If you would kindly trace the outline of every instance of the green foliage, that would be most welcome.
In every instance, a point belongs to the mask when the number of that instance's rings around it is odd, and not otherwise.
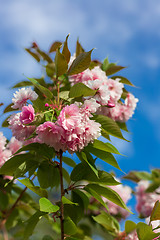
[[[160,235],[159,233],[155,233],[152,231],[152,227],[147,225],[147,224],[140,222],[137,224],[137,232],[139,240],[151,240],[159,236]]]
[[[53,213],[58,211],[59,209],[60,208],[56,205],[53,205],[47,198],[44,197],[39,200],[40,210],[42,212]]]
[[[67,61],[64,54],[60,53],[60,51],[58,48],[56,51],[55,62],[55,66],[56,78],[57,78],[62,75],[66,73],[68,66]]]
[[[48,89],[41,85],[40,84],[38,81],[32,78],[28,78],[33,84],[36,88],[38,88],[41,93],[42,91],[42,94],[45,94],[43,95],[50,99],[54,96],[53,95],[52,92]]]
[[[127,220],[125,223],[125,232],[128,234],[136,229],[136,223],[132,222],[134,221]]]
[[[152,210],[150,218],[150,222],[156,220],[160,220],[160,202],[158,201],[157,201],[154,206],[153,210]]]
[[[86,85],[82,83],[78,83],[74,85],[73,85],[70,90],[69,95],[70,98],[75,98],[83,96],[85,97],[87,96],[91,96],[95,95],[96,91],[97,90],[93,90],[86,86]]]

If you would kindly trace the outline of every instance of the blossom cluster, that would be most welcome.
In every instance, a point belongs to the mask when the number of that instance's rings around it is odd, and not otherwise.
[[[111,118],[116,121],[125,122],[130,118],[131,118],[135,110],[138,99],[134,97],[132,93],[128,93],[123,104],[120,100],[123,92],[124,84],[120,82],[120,78],[112,79],[107,77],[105,72],[98,66],[97,66],[92,69],[88,69],[81,73],[72,76],[71,75],[69,79],[72,85],[73,85],[80,82],[84,84],[90,88],[94,90],[97,90],[94,99],[102,106],[98,109],[97,113],[100,114],[105,115]]]
[[[96,101],[95,99],[85,100],[83,104],[74,103],[74,104],[64,106],[56,120],[57,121],[46,121],[38,126],[31,124],[35,120],[36,114],[34,109],[32,105],[30,104],[27,105],[27,101],[30,100],[32,101],[36,99],[36,93],[31,89],[26,88],[22,88],[17,92],[13,101],[13,108],[17,107],[22,111],[12,115],[9,119],[9,127],[12,131],[13,134],[18,140],[23,141],[24,144],[34,142],[46,143],[48,145],[52,147],[57,151],[66,151],[73,152],[81,150],[91,142],[95,139],[99,137],[101,133],[101,125],[90,118],[94,112],[95,113],[100,105]],[[28,141],[24,141],[34,133],[37,135]],[[55,110],[51,109],[53,115]]]
[[[7,144],[7,140],[6,137],[2,134],[4,133],[0,132],[0,167],[2,167],[2,166],[11,156],[13,154],[18,151],[18,149],[22,147],[22,143],[19,141],[14,137],[13,136]]]
[[[146,218],[150,216],[155,203],[158,199],[160,202],[160,187],[155,190],[157,191],[151,192],[146,192],[146,190],[149,186],[149,182],[144,180],[141,180],[136,188],[136,193],[135,191],[137,203],[136,208],[137,212],[141,215],[139,216]]]

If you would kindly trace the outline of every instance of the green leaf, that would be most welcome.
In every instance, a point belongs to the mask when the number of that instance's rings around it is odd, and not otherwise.
[[[2,123],[2,127],[8,127],[9,125],[8,121],[11,116],[11,115],[7,117]]]
[[[73,85],[70,90],[69,95],[70,98],[75,98],[83,96],[85,97],[87,96],[91,96],[95,95],[97,90],[93,90],[88,87],[84,84],[82,83],[78,83],[74,85]]]
[[[63,195],[62,199],[62,203],[65,204],[78,205],[78,203],[75,203],[71,201],[65,197]]]
[[[65,56],[61,53],[60,52],[58,48],[56,51],[55,62],[55,66],[56,76],[57,78],[62,75],[66,73],[67,71],[68,66]]]
[[[119,127],[120,128],[125,131],[128,132],[129,132],[127,128],[127,126],[125,122],[116,122]]]
[[[58,186],[59,185],[60,177],[58,168],[57,168],[49,163],[50,162],[45,161],[41,163],[38,169],[37,174],[38,180],[41,187],[41,188],[45,188],[45,189],[50,187],[53,188],[54,186]]]
[[[4,109],[3,113],[6,113],[11,111],[15,111],[16,110],[11,107],[15,104],[12,103],[10,104]]]
[[[68,217],[64,219],[64,233],[68,235],[72,235],[76,233],[77,232],[77,228],[73,221],[72,221],[70,217]]]
[[[125,223],[125,232],[128,234],[134,230],[136,229],[136,223],[132,222],[134,221],[127,220]]]
[[[127,78],[120,76],[113,76],[112,79],[116,79],[117,78],[122,79],[120,81],[121,83],[135,87]]]
[[[115,234],[118,233],[120,228],[119,225],[118,221],[113,217],[109,214],[105,212],[103,212],[97,216],[93,217],[94,220],[101,225],[110,232],[114,234],[115,232]]]
[[[13,176],[18,167],[26,161],[33,160],[33,155],[29,153],[24,153],[26,154],[22,154],[14,156],[5,162],[5,163],[0,169],[0,174],[5,175]]]
[[[111,144],[109,143],[105,143],[99,140],[95,139],[93,143],[94,144],[90,144],[85,148],[90,151],[90,149],[94,149],[92,148],[97,149],[103,151],[112,153],[116,154],[120,154],[118,150]]]
[[[113,65],[109,64],[107,69],[105,71],[107,76],[109,76],[116,73],[125,68],[126,68],[126,67],[115,65]]]
[[[75,167],[76,165],[76,164],[73,159],[67,157],[63,157],[63,162],[68,165],[72,167]]]
[[[81,53],[85,52],[84,51],[84,50],[79,41],[79,39],[77,39],[76,46],[76,57]]]
[[[39,49],[37,49],[37,51],[41,56],[43,59],[44,61],[45,59],[48,63],[52,63],[53,62],[49,55],[43,51],[42,51]]]
[[[108,58],[109,57],[105,58],[101,67],[103,71],[106,71],[109,65],[109,61]]]
[[[54,205],[46,198],[44,197],[40,199],[39,202],[40,207],[40,211],[45,212],[51,213],[56,212],[59,210],[59,206],[55,205]]]
[[[108,152],[109,151],[107,147],[107,151],[102,150],[99,149],[91,146],[87,146],[87,150],[91,153],[93,154],[100,159],[111,165],[120,170],[121,170],[116,160],[112,154]],[[103,148],[104,150],[104,147]],[[106,150],[106,147],[105,148]]]
[[[118,193],[111,189],[112,188],[102,186],[97,184],[88,184],[86,187],[91,189],[97,192],[98,195],[99,193],[99,195],[104,197],[121,207],[127,210],[127,211],[131,213],[131,212],[127,207],[121,198]]]
[[[35,59],[36,59],[37,62],[40,62],[40,59],[39,54],[32,52],[30,49],[26,48],[24,49]]]
[[[86,186],[85,188],[84,186],[84,190],[86,191],[98,201],[102,204],[102,207],[103,205],[106,210],[107,208],[107,212],[109,210],[106,204],[103,200],[99,194],[96,194],[98,193],[94,190]]]
[[[62,42],[58,41],[55,41],[51,46],[49,52],[52,53],[50,52],[55,52],[56,50],[62,46]]]
[[[98,177],[98,171],[95,166],[95,165],[90,163],[87,159],[86,154],[83,152],[79,153],[77,153],[77,157],[78,156],[80,160],[85,161],[91,169],[96,176]]]
[[[1,211],[5,210],[8,206],[9,202],[9,196],[6,192],[2,192],[0,189],[0,207]]]
[[[70,67],[67,73],[68,75],[72,75],[80,73],[87,69],[90,65],[91,61],[91,54],[93,50],[94,49],[90,50],[89,52],[84,52],[79,54],[73,62]]]
[[[68,48],[68,41],[67,43],[69,35],[70,34],[68,34],[64,43],[63,49],[62,52],[63,56],[64,55],[67,62],[68,63],[69,63],[71,54]]]
[[[11,88],[18,88],[23,87],[30,86],[34,85],[30,82],[28,81],[22,81],[18,83]]]
[[[28,240],[29,238],[33,233],[34,229],[39,221],[45,213],[38,211],[27,220],[27,224],[24,231],[24,236],[23,240]]]
[[[63,177],[69,185],[70,181],[71,182],[70,176],[68,172],[67,172],[65,168],[62,168],[63,173]]]
[[[102,128],[109,134],[115,137],[128,141],[129,140],[126,140],[123,136],[119,127],[115,121],[114,121],[110,118],[106,116],[100,115],[95,115],[93,119],[101,124]]]
[[[52,78],[54,76],[55,70],[55,64],[53,61],[52,63],[48,63],[46,66],[46,72],[48,76]]]
[[[158,201],[156,201],[156,202],[153,209],[151,213],[150,220],[150,222],[156,220],[160,220],[160,202]]]
[[[53,98],[53,95],[51,91],[43,86],[39,84],[39,82],[32,78],[28,78],[33,84],[33,85],[41,91],[46,97],[50,99]]]
[[[99,183],[111,186],[112,185],[117,185],[122,184],[117,181],[115,179],[110,173],[104,171],[100,171],[99,169],[98,173],[99,181],[98,180]]]
[[[33,151],[37,153],[41,156],[45,156],[45,159],[51,159],[55,156],[55,152],[53,148],[48,146],[49,145],[38,143],[33,143],[29,144],[25,146],[24,146],[18,150],[15,154],[19,153],[23,151]]]
[[[29,171],[30,172],[32,173],[29,175],[32,175],[38,166],[38,162],[33,160],[32,158],[32,160],[26,159],[28,160],[24,162],[19,166],[18,166],[14,173],[14,176],[15,178],[24,177],[24,174]]]
[[[89,199],[87,195],[82,191],[84,190],[75,189],[73,190],[72,191],[72,196],[73,200],[79,203],[79,205],[81,205],[80,201],[84,203],[83,204],[84,209],[86,209],[87,211],[89,203]]]
[[[137,232],[139,240],[152,240],[160,235],[160,233],[154,233],[152,230],[152,226],[148,226],[147,224],[140,222],[137,224]]]
[[[19,180],[18,178],[19,183],[20,182],[24,185],[29,189],[38,195],[42,197],[48,197],[48,195],[46,190],[39,187],[38,186],[34,186],[33,182],[29,179],[27,178],[23,179]]]

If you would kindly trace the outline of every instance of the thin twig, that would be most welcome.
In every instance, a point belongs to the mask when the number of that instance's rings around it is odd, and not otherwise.
[[[60,175],[60,179],[61,195],[61,205],[60,210],[61,214],[60,218],[61,226],[61,240],[64,240],[64,208],[62,200],[63,195],[64,197],[64,191],[63,180],[63,176],[62,161],[62,155],[63,153],[60,149],[60,162],[59,167]]]

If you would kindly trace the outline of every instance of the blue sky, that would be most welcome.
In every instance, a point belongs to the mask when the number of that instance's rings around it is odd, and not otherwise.
[[[6,1],[0,0],[0,101],[6,105],[10,103],[14,91],[9,88],[26,77],[23,76],[33,77],[40,76],[41,71],[37,63],[24,51],[24,47],[30,46],[32,41],[37,41],[42,49],[47,50],[53,41],[58,40],[64,40],[67,34],[70,33],[69,47],[74,54],[75,42],[78,36],[80,41],[86,50],[94,49],[93,58],[97,58],[102,61],[107,55],[111,61],[117,62],[121,65],[129,67],[121,73],[135,84],[139,88],[128,88],[135,96],[139,98],[139,102],[134,116],[128,123],[128,127],[131,132],[131,134],[125,136],[133,142],[129,143],[113,138],[113,142],[122,153],[129,157],[118,157],[119,164],[125,173],[131,170],[148,170],[154,167],[160,167],[160,63],[160,33],[159,29],[160,23],[160,0],[122,0],[101,0],[97,1],[89,0],[61,0],[57,1],[49,0],[45,1],[41,0],[8,0]],[[10,136],[9,130],[5,129],[4,133]],[[0,110],[2,113],[3,106]]]

